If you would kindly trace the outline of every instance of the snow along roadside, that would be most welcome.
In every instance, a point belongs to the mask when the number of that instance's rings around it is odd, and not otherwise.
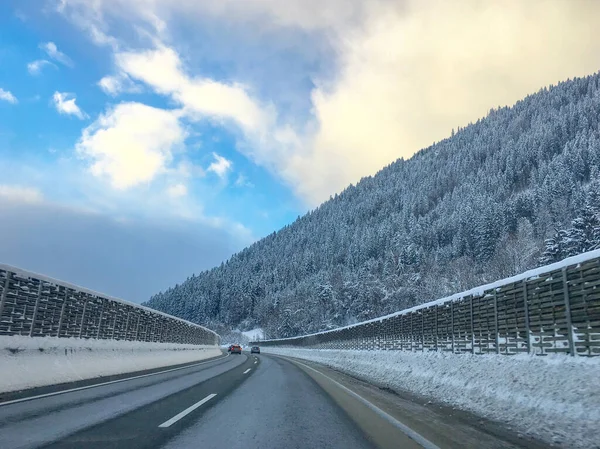
[[[571,357],[561,355],[544,357],[525,355],[514,356],[429,353],[417,353],[402,351],[327,350],[261,347],[262,352],[294,357],[320,363],[355,376],[376,385],[416,393],[509,425],[517,431],[560,446],[574,448],[595,448],[600,438],[600,390],[598,380],[600,369],[600,357],[593,358]]]
[[[0,336],[0,393],[56,384],[163,367],[197,361],[221,355],[220,347],[162,343],[46,337]]]

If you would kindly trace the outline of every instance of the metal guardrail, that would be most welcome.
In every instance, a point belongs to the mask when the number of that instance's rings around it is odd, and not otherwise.
[[[542,355],[553,353],[587,356],[600,356],[600,251],[593,251],[563,261],[446,298],[428,303],[387,316],[345,327],[319,333],[283,339],[266,340],[250,343],[265,346],[286,346],[327,349],[442,351],[479,354],[488,353],[506,354],[527,353]]]
[[[0,264],[0,335],[16,335],[37,337],[50,336],[174,343],[205,345],[217,345],[221,342],[219,335],[212,331],[196,324],[132,303],[37,274],[27,272],[14,267]]]

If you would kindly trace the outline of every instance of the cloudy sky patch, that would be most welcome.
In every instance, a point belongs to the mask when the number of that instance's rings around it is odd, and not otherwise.
[[[0,262],[13,263],[123,296],[144,299],[156,285],[149,259],[180,260],[178,279],[218,263],[253,240],[277,230],[333,194],[401,157],[405,158],[484,116],[492,108],[510,104],[542,87],[598,71],[600,48],[600,3],[587,1],[493,1],[341,0],[237,1],[181,0],[48,0],[45,8],[30,0],[13,9],[12,1],[0,5],[5,21],[0,52],[0,111],[0,163],[8,167],[0,188],[0,206],[12,214],[2,226],[15,230],[21,213],[25,224],[10,247],[0,247]],[[37,255],[27,242],[57,210],[78,223],[54,222],[41,243]],[[79,265],[69,262],[92,234],[85,229],[96,229],[94,260]],[[125,287],[123,273],[146,285]],[[50,259],[59,257],[55,247],[65,248],[64,259],[51,266]],[[159,239],[152,243],[135,235]],[[32,97],[49,101],[25,101]]]

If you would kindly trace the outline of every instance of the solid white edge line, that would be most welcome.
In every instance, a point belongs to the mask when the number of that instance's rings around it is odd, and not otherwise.
[[[204,361],[194,364],[176,368],[174,368],[157,372],[120,379],[76,388],[49,393],[3,402],[0,402],[0,407],[11,404],[49,397],[72,392],[84,390],[107,385],[142,378],[170,372],[198,366],[203,364],[217,361],[229,357],[229,352],[226,356]]]
[[[252,370],[250,368],[243,372],[243,374],[249,373],[248,372]]]
[[[217,395],[214,393],[207,396],[203,399],[197,402],[191,406],[187,408],[173,417],[159,425],[158,427],[165,428],[169,427],[202,405],[207,402],[211,399]]]
[[[317,373],[326,378],[350,395],[361,402],[373,411],[403,432],[410,438],[419,444],[425,449],[440,449],[439,447],[422,436],[413,430],[390,415],[356,393],[330,377],[323,373],[305,364],[295,360],[292,362],[303,366],[308,369]]]

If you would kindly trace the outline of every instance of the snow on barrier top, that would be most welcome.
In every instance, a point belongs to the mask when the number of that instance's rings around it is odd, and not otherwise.
[[[129,321],[131,310],[137,311],[139,315],[154,317],[152,332],[160,332],[162,335],[147,335],[143,341],[166,341],[173,342],[174,334],[164,327],[178,323],[183,326],[179,331],[186,328],[201,332],[194,338],[181,335],[175,339],[187,341],[176,341],[180,343],[195,343],[199,334],[203,334],[202,343],[217,344],[220,339],[219,335],[213,331],[195,323],[131,302],[50,277],[0,263],[0,335],[22,335],[27,332],[32,336],[73,336],[72,334],[64,335],[63,322],[70,317],[64,311],[82,306],[82,310],[72,310],[80,321],[80,326],[84,325],[84,318],[90,320],[88,304],[95,302],[100,305],[96,322],[92,327],[97,330],[98,338],[108,338],[100,335],[103,326],[113,332],[119,321],[119,315],[127,311],[127,319],[125,325],[125,339],[138,341],[138,338],[130,338],[131,330]],[[19,278],[29,281],[38,286],[38,291],[32,293],[27,285],[10,285]],[[41,290],[44,283],[45,283],[59,288],[51,294]],[[77,294],[83,294],[83,298],[76,298],[72,295],[67,299],[66,294],[68,290]],[[139,317],[135,333],[139,335]],[[62,298],[59,294],[60,286],[64,290]],[[112,323],[106,323],[110,318],[114,319]],[[104,304],[113,304],[107,308]],[[161,336],[166,335],[166,340]],[[77,303],[83,301],[83,305]]]
[[[549,352],[568,352],[575,356],[577,344],[585,343],[587,355],[600,355],[600,343],[594,341],[600,334],[600,288],[596,289],[596,280],[600,285],[600,249],[575,256],[507,278],[384,316],[338,328],[300,336],[260,341],[262,345],[295,344],[302,342],[301,346],[346,348],[347,345],[332,340],[333,334],[345,339],[368,338],[378,340],[376,345],[371,344],[368,349],[404,349],[404,345],[425,350],[430,342],[433,350],[444,350],[476,352],[499,352],[503,349],[508,353],[527,351],[545,354]],[[553,313],[555,321],[551,324],[541,319],[543,314]],[[441,347],[440,341],[446,338],[450,338],[452,348]],[[438,317],[439,311],[450,311],[449,322],[442,317]],[[503,334],[503,325],[508,333],[511,329],[511,319],[514,336]],[[559,344],[561,335],[565,339],[566,347],[561,349]],[[370,332],[352,332],[353,330],[364,329],[370,325]],[[506,299],[518,303],[509,305],[502,303]],[[492,326],[484,326],[484,321],[492,321]],[[406,317],[410,317],[410,326],[405,323]],[[581,270],[583,264],[590,265],[585,270]],[[457,336],[464,341],[456,344]],[[455,317],[456,312],[467,315]],[[427,316],[434,310],[435,317]],[[413,319],[419,317],[415,327]],[[432,336],[431,341],[426,341],[428,336]],[[447,324],[451,328],[443,330]],[[410,340],[403,344],[402,339]]]

